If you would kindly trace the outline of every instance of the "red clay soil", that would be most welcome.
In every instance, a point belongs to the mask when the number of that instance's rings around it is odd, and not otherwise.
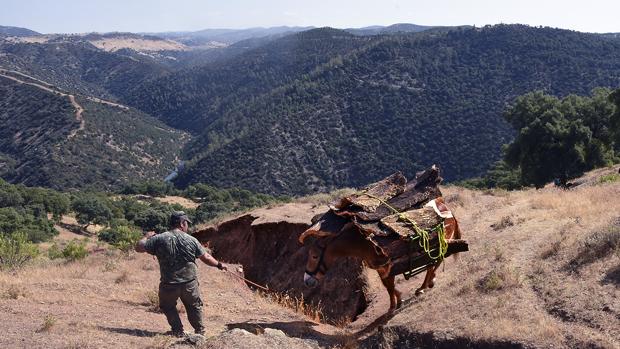
[[[360,262],[352,258],[340,264],[329,271],[321,286],[314,289],[306,288],[303,283],[303,275],[308,252],[306,246],[302,246],[298,241],[299,235],[310,226],[311,218],[327,208],[324,206],[316,207],[310,204],[290,204],[272,208],[257,210],[222,223],[215,227],[209,227],[194,234],[201,242],[208,245],[216,258],[231,263],[244,265],[245,278],[279,292],[285,292],[291,296],[304,299],[308,303],[319,306],[328,322],[349,322],[355,319],[357,315],[364,311],[368,303],[368,297],[365,291],[366,280]]]

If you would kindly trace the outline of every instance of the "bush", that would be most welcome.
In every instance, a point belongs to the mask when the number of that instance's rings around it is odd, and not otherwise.
[[[616,182],[616,181],[620,181],[620,174],[614,173],[606,175],[600,177],[598,180],[598,182],[599,184]]]
[[[98,236],[98,240],[107,242],[125,252],[130,251],[139,239],[143,237],[141,231],[135,228],[127,226],[119,226],[117,227],[111,228],[101,231]]]
[[[69,261],[73,261],[83,259],[88,255],[88,251],[86,247],[86,242],[84,241],[72,240],[63,248],[62,252],[62,256]]]
[[[0,269],[5,269],[14,270],[19,268],[40,254],[38,248],[34,243],[28,242],[26,233],[18,232],[20,233],[15,233],[10,236],[0,235]]]
[[[59,247],[57,243],[53,243],[51,247],[48,250],[48,258],[53,259],[59,259],[64,257],[63,254],[62,250]]]

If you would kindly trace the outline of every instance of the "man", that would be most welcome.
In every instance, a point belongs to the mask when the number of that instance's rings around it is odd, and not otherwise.
[[[191,222],[183,211],[177,211],[170,216],[170,231],[157,235],[153,232],[149,232],[135,245],[135,250],[140,253],[145,252],[157,256],[160,268],[159,302],[160,307],[172,329],[171,334],[180,338],[184,335],[183,326],[176,307],[177,300],[180,298],[185,307],[189,321],[197,334],[204,334],[204,327],[202,317],[202,304],[197,277],[197,266],[194,260],[198,258],[206,264],[226,271],[224,266],[209,254],[205,250],[196,238],[186,233]]]

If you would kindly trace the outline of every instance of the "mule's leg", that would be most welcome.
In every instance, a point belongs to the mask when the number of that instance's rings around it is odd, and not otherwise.
[[[432,269],[432,274],[428,283],[428,287],[431,288],[433,288],[435,283],[436,277],[436,273],[440,266],[442,262],[442,261],[437,262]]]
[[[401,294],[395,287],[395,276],[388,276],[388,277],[381,279],[383,284],[387,290],[390,300],[390,310],[393,310],[399,306],[400,306],[401,302]]]
[[[425,277],[422,285],[415,291],[416,295],[418,295],[423,294],[426,289],[434,287],[435,275],[436,270],[438,269],[441,262],[438,262],[427,269]]]

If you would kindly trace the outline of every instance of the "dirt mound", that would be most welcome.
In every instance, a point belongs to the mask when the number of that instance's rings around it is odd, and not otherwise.
[[[243,265],[246,278],[273,290],[286,293],[293,297],[302,298],[312,304],[321,308],[325,318],[332,322],[351,321],[367,307],[368,299],[365,290],[366,281],[360,262],[353,259],[349,259],[330,270],[324,284],[319,289],[309,289],[303,285],[303,276],[307,255],[307,247],[299,244],[298,239],[299,235],[310,226],[312,217],[327,208],[323,206],[317,207],[311,204],[287,204],[280,207],[256,210],[212,227],[200,231],[194,234],[200,241],[207,244],[212,250],[216,258],[229,262]]]

